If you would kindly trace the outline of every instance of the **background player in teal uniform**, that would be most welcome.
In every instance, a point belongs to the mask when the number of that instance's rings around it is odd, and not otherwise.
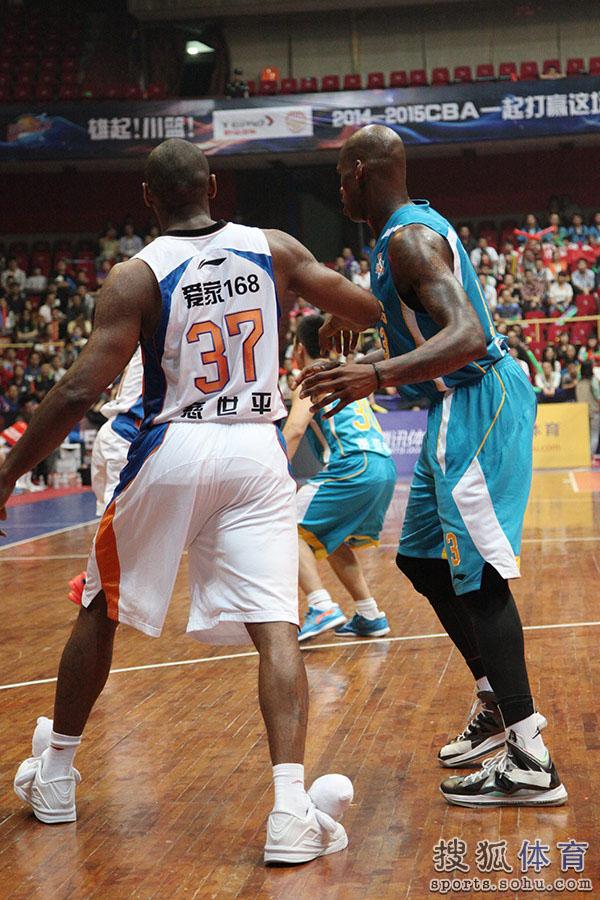
[[[301,488],[298,494],[299,563],[299,582],[307,597],[309,606],[299,636],[301,641],[333,628],[339,637],[380,637],[390,632],[385,614],[379,610],[365,580],[361,565],[353,548],[376,544],[394,491],[396,469],[378,423],[366,400],[354,401],[332,419],[324,419],[320,413],[312,414],[310,399],[300,399],[298,389],[294,394],[292,408],[283,431],[291,460],[305,431],[316,457],[326,464],[324,469]],[[318,333],[325,320],[321,315],[312,315],[299,320],[294,351],[298,366],[310,365],[320,356]],[[326,556],[335,573],[355,601],[356,610],[350,622],[322,585],[316,560]]]
[[[463,733],[440,750],[442,765],[468,764],[505,742],[505,748],[478,773],[447,779],[440,787],[448,802],[470,806],[505,805],[560,805],[568,798],[539,732],[546,721],[535,712],[526,669],[522,626],[508,581],[519,576],[519,558],[523,519],[531,483],[533,427],[537,408],[532,388],[497,334],[475,273],[453,227],[424,201],[411,202],[407,193],[405,152],[400,138],[386,126],[368,126],[351,137],[341,149],[338,167],[344,211],[354,221],[368,221],[377,238],[372,259],[371,287],[381,305],[380,332],[384,353],[341,368],[322,361],[309,377],[303,372],[303,394],[316,396],[315,410],[339,400],[332,413],[381,386],[398,386],[403,395],[427,394],[431,400],[427,432],[414,474],[396,564],[429,601],[475,677],[482,707]],[[340,330],[335,318],[321,331],[324,339]]]

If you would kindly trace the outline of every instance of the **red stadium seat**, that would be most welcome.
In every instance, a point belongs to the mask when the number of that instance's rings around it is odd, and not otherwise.
[[[55,57],[44,57],[40,65],[40,73],[48,71],[51,72],[56,73],[59,67],[59,60]]]
[[[297,79],[292,77],[282,78],[280,86],[280,94],[288,95],[297,93],[298,87]]]
[[[526,61],[521,63],[519,71],[519,79],[522,81],[527,81],[539,79],[539,72],[537,62],[533,61]]]
[[[10,87],[6,84],[0,84],[0,103],[6,103],[10,102],[11,97],[10,92]]]
[[[575,322],[572,327],[571,334],[571,341],[576,344],[581,344],[585,343],[588,337],[596,331],[596,326],[595,322]]]
[[[538,361],[541,361],[543,351],[546,345],[546,341],[536,341],[535,338],[527,343],[527,349],[530,350]]]
[[[516,64],[513,62],[504,62],[499,64],[498,75],[498,80],[516,80],[517,74]]]
[[[249,93],[250,96],[254,96],[256,93],[256,87],[255,82],[256,81],[248,79],[247,82]]]
[[[529,319],[544,318],[543,310],[527,310],[524,314],[524,319]]]
[[[56,74],[49,71],[40,72],[38,79],[38,86],[42,86],[47,87],[54,88],[56,81]]]
[[[80,67],[80,62],[78,57],[72,56],[74,57],[67,57],[62,59],[62,71],[78,71]]]
[[[472,83],[472,75],[471,66],[458,66],[454,68],[454,79],[453,79],[455,83]]]
[[[103,95],[102,88],[98,85],[91,83],[84,82],[81,87],[81,98],[85,101],[97,101],[102,100]]]
[[[579,294],[574,297],[578,312],[578,315],[586,316],[591,315],[596,315],[597,311],[597,297],[593,294]]]
[[[408,86],[408,81],[407,74],[405,70],[399,70],[391,72],[390,77],[390,88],[402,88]]]
[[[544,60],[542,68],[542,72],[545,74],[548,70],[548,69],[552,67],[558,71],[561,71],[561,67],[560,60],[555,58],[556,59],[550,59]]]
[[[372,90],[377,89],[381,89],[385,88],[385,78],[383,72],[372,72],[368,74],[367,89]]]
[[[582,74],[585,74],[585,64],[583,58],[571,58],[567,60],[567,69],[566,73],[568,77],[575,77]]]
[[[29,57],[35,59],[39,54],[39,49],[38,44],[32,41],[25,41],[21,46],[19,53],[20,56],[25,57]]]
[[[600,75],[600,57],[592,57],[589,61],[589,74],[597,76]]]
[[[409,78],[409,86],[413,87],[424,86],[428,85],[427,79],[427,75],[425,69],[416,69],[410,71]]]
[[[328,76],[323,76],[321,82],[321,90],[324,92],[331,92],[340,90],[340,85],[339,76],[335,75],[330,75]]]
[[[165,99],[167,93],[165,85],[157,82],[153,82],[148,84],[146,93],[149,100],[160,100]]]
[[[300,89],[301,93],[315,93],[319,91],[317,77],[312,76],[301,78],[300,85]]]
[[[258,92],[259,96],[273,95],[277,93],[277,82],[272,80],[267,80],[261,79],[259,83],[259,87]]]
[[[16,85],[13,91],[13,100],[16,102],[30,102],[33,98],[33,89],[31,84],[27,84],[25,85]]]
[[[362,90],[362,78],[360,74],[345,74],[343,81],[343,89],[349,91]]]
[[[54,88],[49,85],[40,83],[37,86],[35,94],[35,100],[42,102],[52,101],[54,98]]]
[[[27,86],[33,86],[36,80],[34,74],[30,71],[25,71],[19,70],[17,77],[16,83],[19,87],[20,85]]]
[[[20,61],[19,67],[19,71],[22,72],[26,71],[30,72],[34,72],[37,68],[37,60],[33,58],[25,58]]]
[[[0,60],[0,71],[1,73],[9,75],[12,80],[12,75],[14,67],[14,63],[11,59],[3,56]]]
[[[442,67],[437,67],[432,70],[431,85],[434,86],[440,86],[449,84],[450,77],[448,68]]]
[[[546,340],[550,343],[554,343],[558,341],[558,338],[561,332],[565,332],[569,333],[569,328],[565,326],[561,325],[553,324],[547,325]]]
[[[495,72],[493,64],[481,64],[476,67],[476,81],[488,81],[495,80]]]
[[[122,100],[124,96],[124,90],[122,86],[114,85],[104,86],[104,96],[105,100]]]
[[[77,85],[78,81],[78,72],[74,70],[62,71],[60,82],[63,85]]]
[[[76,85],[64,84],[60,86],[58,94],[59,100],[68,102],[80,100],[81,95],[80,88]]]
[[[139,84],[131,83],[125,84],[125,99],[131,101],[139,101],[143,99],[143,93],[142,89]]]

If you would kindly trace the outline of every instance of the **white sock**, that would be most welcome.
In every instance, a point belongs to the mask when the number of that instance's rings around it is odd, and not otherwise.
[[[275,799],[274,810],[292,813],[300,817],[304,817],[310,804],[304,787],[304,766],[300,764],[281,764],[273,766],[273,772],[275,792]]]
[[[311,608],[320,610],[321,611],[325,611],[331,608],[332,604],[332,599],[329,593],[324,589],[320,589],[307,594],[307,600],[308,604]]]
[[[539,730],[536,714],[533,714],[528,717],[518,722],[511,725],[507,729],[507,735],[512,729],[522,740],[526,751],[541,761],[545,759],[547,751]]]
[[[476,687],[478,692],[486,691],[487,692],[493,692],[493,689],[486,675],[481,678],[476,679]]]
[[[355,605],[357,613],[367,619],[375,619],[381,617],[382,613],[378,609],[377,604],[372,596],[366,599],[355,602]]]
[[[70,774],[76,751],[81,741],[81,736],[62,735],[52,730],[50,742],[50,747],[44,753],[42,771],[42,777],[44,781],[50,780]]]

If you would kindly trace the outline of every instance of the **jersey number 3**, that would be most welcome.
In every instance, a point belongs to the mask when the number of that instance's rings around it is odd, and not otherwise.
[[[211,336],[212,348],[204,351],[200,354],[203,365],[217,365],[217,377],[211,380],[204,377],[194,378],[195,385],[201,392],[206,394],[222,390],[230,380],[229,366],[226,354],[222,327],[209,321],[192,324],[185,337],[188,343],[197,343],[205,333]],[[229,337],[242,336],[242,346],[244,374],[246,382],[256,382],[256,369],[254,349],[264,332],[262,312],[259,308],[228,314],[223,318]],[[250,327],[243,330],[239,327],[247,323]]]

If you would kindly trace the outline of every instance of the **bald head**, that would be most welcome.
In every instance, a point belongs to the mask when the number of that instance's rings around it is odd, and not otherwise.
[[[153,198],[162,209],[171,214],[195,206],[207,206],[207,194],[210,176],[209,165],[203,152],[194,144],[174,137],[163,142],[150,153],[145,162],[144,177]]]
[[[390,211],[409,201],[406,186],[406,163],[404,146],[399,136],[389,127],[378,125],[371,125],[358,130],[343,145],[340,152],[337,169],[340,176],[342,199],[345,214],[354,222],[368,221],[377,235],[379,226],[389,219]]]
[[[405,180],[406,162],[404,146],[402,140],[391,128],[381,125],[370,125],[363,128],[353,134],[344,144],[340,153],[340,160],[353,161],[359,160],[372,170],[383,170]]]

